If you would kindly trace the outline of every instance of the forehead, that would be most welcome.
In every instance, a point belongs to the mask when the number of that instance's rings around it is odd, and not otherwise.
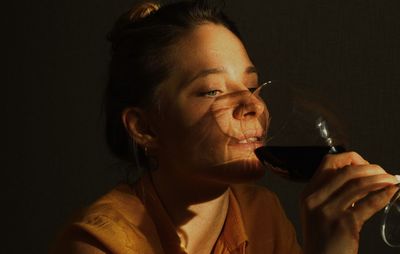
[[[173,48],[171,58],[172,56],[172,65],[175,72],[179,72],[183,75],[188,76],[201,69],[222,68],[233,74],[237,72],[244,71],[248,66],[252,64],[240,39],[224,26],[210,23],[206,23],[197,27],[181,39]]]
[[[170,99],[175,98],[184,89],[190,85],[190,81],[201,71],[213,69],[223,69],[225,73],[217,78],[227,78],[236,82],[243,82],[248,78],[254,78],[258,75],[249,75],[249,67],[253,66],[241,41],[229,30],[225,26],[208,23],[198,26],[179,40],[176,44],[169,48],[168,60],[170,64],[167,78],[158,87],[156,91],[156,96]],[[217,76],[214,75],[213,79]]]

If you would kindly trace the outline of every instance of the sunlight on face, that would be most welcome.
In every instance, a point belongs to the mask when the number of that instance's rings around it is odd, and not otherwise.
[[[221,181],[237,181],[259,177],[264,171],[260,166],[253,152],[256,147],[262,146],[262,138],[265,134],[268,112],[264,104],[250,92],[259,86],[257,73],[241,41],[231,32],[223,26],[212,24],[205,24],[198,27],[185,37],[175,46],[172,54],[173,66],[169,77],[160,87],[158,94],[160,98],[160,112],[156,120],[158,137],[161,149],[158,154],[160,165],[201,175],[203,177],[215,178]]]

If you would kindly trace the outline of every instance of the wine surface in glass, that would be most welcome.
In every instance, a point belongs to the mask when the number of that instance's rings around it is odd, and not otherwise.
[[[333,154],[346,151],[343,146],[333,146],[335,147],[327,146],[264,146],[256,149],[255,153],[259,160],[266,166],[271,166],[275,169],[271,171],[278,172],[291,180],[305,182],[309,181],[314,174],[321,162],[324,156],[328,154]]]

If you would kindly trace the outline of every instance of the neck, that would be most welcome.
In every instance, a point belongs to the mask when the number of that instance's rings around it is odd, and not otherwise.
[[[179,176],[171,173],[171,171],[164,170],[160,168],[152,173],[154,185],[163,204],[172,221],[181,240],[181,245],[185,247],[188,253],[210,253],[222,229],[227,213],[229,201],[229,190],[228,186],[221,185],[192,178]]]

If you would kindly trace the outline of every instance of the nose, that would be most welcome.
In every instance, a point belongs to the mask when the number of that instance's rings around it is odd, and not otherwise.
[[[238,120],[250,120],[248,119],[258,118],[266,109],[266,107],[263,101],[256,95],[249,92],[242,96],[242,97],[237,106],[234,110],[233,113],[233,117]]]

